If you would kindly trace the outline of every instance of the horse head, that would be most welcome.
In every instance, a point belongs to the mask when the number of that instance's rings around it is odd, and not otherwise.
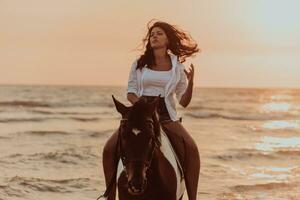
[[[122,116],[119,129],[118,150],[125,169],[128,186],[128,192],[133,195],[140,195],[145,191],[147,184],[147,172],[151,165],[151,163],[155,151],[159,145],[160,127],[156,114],[156,110],[159,100],[159,96],[151,102],[147,102],[145,98],[140,98],[132,107],[128,107],[116,100],[113,95],[113,100],[117,110]]]

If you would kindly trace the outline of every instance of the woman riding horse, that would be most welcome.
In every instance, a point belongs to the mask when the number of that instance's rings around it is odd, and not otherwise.
[[[192,63],[189,72],[185,70],[183,63],[186,57],[191,56],[200,50],[197,45],[191,37],[184,32],[165,22],[157,21],[150,27],[148,23],[148,32],[144,40],[144,45],[146,42],[146,48],[144,54],[134,61],[130,71],[127,90],[127,99],[134,105],[140,98],[144,98],[150,101],[160,95],[159,105],[157,110],[160,124],[167,135],[176,153],[184,172],[184,178],[189,200],[196,200],[199,175],[200,171],[200,159],[198,149],[195,142],[182,124],[181,119],[178,118],[174,98],[175,93],[180,106],[187,107],[191,101],[193,89],[194,67]],[[105,175],[106,185],[110,183],[114,176],[116,168],[116,151],[117,150],[118,130],[110,137],[105,146],[103,152],[103,166]],[[116,185],[114,184],[107,200],[115,200],[115,195]]]

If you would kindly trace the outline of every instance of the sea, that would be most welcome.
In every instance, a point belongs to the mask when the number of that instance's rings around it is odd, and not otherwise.
[[[0,85],[0,200],[95,200],[104,192],[105,187],[102,163],[102,152],[104,144],[119,125],[120,115],[116,110],[112,100],[112,95],[127,106],[131,105],[126,99],[126,88],[119,86],[71,86],[19,85]],[[178,114],[182,116],[184,126],[197,143],[201,159],[201,169],[198,190],[198,200],[300,200],[300,89],[276,88],[207,88],[195,87],[190,105],[185,108],[177,105]]]

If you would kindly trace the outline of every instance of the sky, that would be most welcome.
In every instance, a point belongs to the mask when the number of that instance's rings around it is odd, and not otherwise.
[[[164,21],[177,26],[186,31],[196,40],[201,50],[196,56],[188,59],[184,64],[187,69],[192,62],[195,67],[194,86],[199,87],[211,87],[300,88],[300,19],[300,1],[296,0],[156,0],[149,1],[139,0],[113,0],[109,1],[97,0],[0,0],[0,84],[38,84],[61,85],[109,85],[126,86],[131,64],[142,52],[140,49],[143,38],[147,32],[147,23],[152,19]]]

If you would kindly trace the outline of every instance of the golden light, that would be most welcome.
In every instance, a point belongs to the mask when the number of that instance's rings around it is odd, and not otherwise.
[[[263,105],[262,104],[261,111],[264,112],[286,112],[290,110],[291,108],[291,104],[289,103],[282,103],[270,102],[272,103],[267,103]]]
[[[265,136],[263,137],[262,137],[260,142],[256,144],[255,148],[258,150],[265,151],[272,151],[279,148],[300,148],[300,137],[290,137],[286,138],[284,137],[275,137]]]
[[[266,166],[262,166],[260,167],[256,167],[255,170],[259,172],[255,173],[254,172],[251,176],[251,177],[256,178],[269,179],[281,181],[281,180],[289,178],[292,176],[292,171],[298,167],[284,167]]]
[[[270,129],[283,129],[290,128],[294,129],[296,128],[300,128],[300,124],[299,121],[293,120],[295,121],[289,121],[285,120],[287,121],[281,120],[283,121],[273,121],[267,122],[262,125],[263,128]]]
[[[275,101],[280,100],[290,100],[293,98],[289,95],[280,94],[276,95],[272,95],[270,98],[272,98],[270,99]]]

